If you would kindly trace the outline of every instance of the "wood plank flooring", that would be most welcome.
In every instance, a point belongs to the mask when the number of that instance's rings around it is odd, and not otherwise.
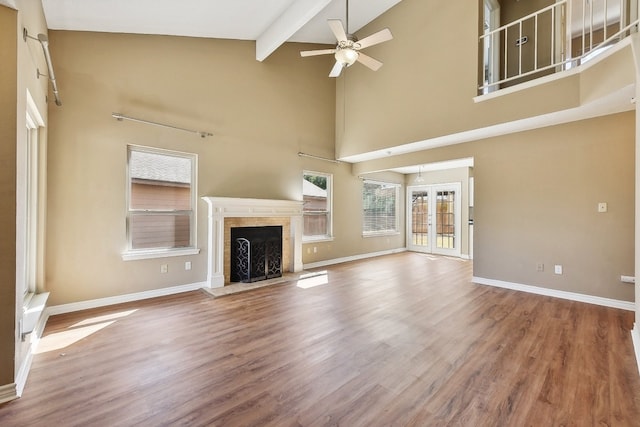
[[[535,426],[640,426],[640,381],[629,332],[633,325],[634,313],[472,284],[470,262],[415,253],[404,253],[334,266],[300,283],[282,285],[214,299],[201,291],[50,317],[22,398],[0,406],[0,426]]]

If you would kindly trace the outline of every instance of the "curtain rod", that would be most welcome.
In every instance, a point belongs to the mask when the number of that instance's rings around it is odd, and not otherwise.
[[[26,43],[26,39],[28,38],[39,41],[42,47],[46,64],[48,71],[48,77],[52,85],[52,89],[54,96],[56,105],[61,107],[62,103],[60,98],[54,71],[48,46],[49,43],[48,38],[45,34],[39,33],[36,38],[29,35],[27,29],[23,27],[23,39]],[[38,79],[41,74],[38,69],[37,73]]]
[[[166,124],[145,120],[124,115],[120,113],[116,113],[112,113],[112,117],[116,118],[119,121],[127,120],[136,122],[146,124],[168,128],[197,134],[202,138],[209,136],[213,136],[213,134],[208,132],[203,131],[199,131],[188,129]]]
[[[342,162],[338,160],[330,159],[314,155],[311,154],[307,154],[302,152],[298,152],[298,156],[303,157],[313,158],[314,159],[321,160],[333,163],[342,163]]]

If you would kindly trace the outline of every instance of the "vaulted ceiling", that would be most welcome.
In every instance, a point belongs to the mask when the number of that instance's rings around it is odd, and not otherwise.
[[[335,40],[327,24],[327,18],[341,19],[346,23],[346,0],[106,0],[42,0],[47,23],[50,29],[126,33],[171,35],[256,41],[256,59],[262,61],[286,41],[334,44]],[[349,32],[354,33],[402,0],[349,0]]]

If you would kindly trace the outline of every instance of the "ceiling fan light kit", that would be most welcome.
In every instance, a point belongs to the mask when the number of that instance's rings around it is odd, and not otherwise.
[[[344,48],[337,48],[334,56],[338,62],[340,62],[346,66],[350,66],[354,64],[357,60],[360,54],[354,49],[350,47],[346,47]]]
[[[341,73],[343,69],[352,65],[357,61],[376,72],[384,63],[364,54],[359,50],[393,39],[391,31],[387,28],[379,31],[359,41],[354,35],[348,33],[348,0],[347,0],[346,5],[347,12],[346,17],[347,25],[346,31],[340,19],[329,19],[328,24],[330,28],[337,40],[336,48],[332,49],[327,49],[307,51],[300,51],[302,57],[330,54],[334,54],[336,62],[328,77],[338,77]]]

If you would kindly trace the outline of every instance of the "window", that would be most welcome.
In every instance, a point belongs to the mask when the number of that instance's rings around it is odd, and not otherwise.
[[[316,240],[331,239],[332,235],[332,175],[321,173],[304,171],[303,176],[303,199],[304,203],[303,212],[304,221],[303,236],[303,240]]]
[[[183,255],[199,252],[195,248],[195,197],[196,155],[163,150],[133,146],[128,146],[128,178],[127,223],[128,253],[123,256],[124,259],[133,259],[171,255]]]
[[[44,123],[35,103],[29,92],[27,91],[26,125],[25,132],[25,144],[19,148],[18,160],[19,164],[17,176],[18,202],[17,207],[18,217],[16,225],[17,239],[21,244],[23,251],[18,262],[21,267],[17,279],[22,282],[24,295],[36,292],[38,253],[41,243],[38,237],[39,231],[39,223],[41,204],[39,198],[41,189],[39,184],[41,176],[40,170],[41,164],[39,153],[40,148],[39,141],[39,131]]]
[[[363,235],[372,235],[398,233],[398,204],[400,184],[387,183],[365,180],[363,183]]]

